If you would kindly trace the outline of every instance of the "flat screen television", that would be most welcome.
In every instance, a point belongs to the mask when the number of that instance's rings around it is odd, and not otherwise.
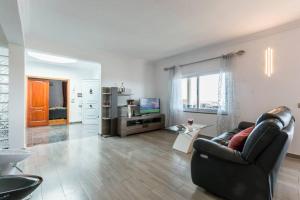
[[[140,101],[140,114],[145,114],[156,113],[160,113],[160,99],[158,98],[141,98]]]

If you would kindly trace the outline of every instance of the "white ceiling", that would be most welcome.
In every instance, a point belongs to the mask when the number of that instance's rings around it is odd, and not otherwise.
[[[24,8],[25,40],[28,47],[35,43],[48,43],[64,45],[69,45],[75,48],[105,51],[150,60],[155,60],[211,44],[222,42],[284,24],[300,18],[300,0],[250,0],[246,1],[238,0],[28,0]]]
[[[49,54],[45,52],[38,51],[29,49],[26,49],[26,60],[29,64],[30,66],[30,63],[38,63],[51,66],[56,66],[67,67],[71,69],[96,69],[102,66],[101,65],[101,64],[93,62],[81,60],[77,60],[76,58],[77,61],[73,63],[62,63],[64,64],[50,62],[37,59],[37,58],[32,57],[27,53],[31,51],[40,53],[50,55],[56,56],[60,56],[61,55],[57,55]]]
[[[18,0],[1,0],[0,3],[0,22],[2,29],[3,32],[6,37],[7,42],[22,45],[24,44],[23,35],[21,24],[21,21],[19,13]]]

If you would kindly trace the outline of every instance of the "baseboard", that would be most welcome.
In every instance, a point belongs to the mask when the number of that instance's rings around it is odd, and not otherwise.
[[[74,122],[70,122],[70,124],[79,124],[83,122],[81,121],[72,121]]]
[[[300,155],[289,153],[287,153],[287,157],[293,158],[296,159],[300,159]]]
[[[68,123],[67,120],[68,119],[55,119],[53,120],[49,120],[49,125],[66,125]]]

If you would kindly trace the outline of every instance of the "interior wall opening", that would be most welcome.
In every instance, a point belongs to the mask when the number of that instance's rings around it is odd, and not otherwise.
[[[26,112],[26,142],[27,146],[31,146],[39,144],[51,143],[69,139],[85,137],[99,134],[101,124],[99,118],[101,112],[99,108],[101,99],[100,91],[101,85],[101,65],[97,63],[59,56],[51,54],[47,54],[32,50],[26,50],[26,61],[25,74],[27,78],[26,85],[27,98],[26,103],[27,107]],[[62,62],[64,58],[68,62]]]

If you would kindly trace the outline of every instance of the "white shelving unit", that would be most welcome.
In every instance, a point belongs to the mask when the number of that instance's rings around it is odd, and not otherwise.
[[[8,127],[9,129],[8,120],[8,111],[9,91],[9,59],[8,55],[5,55],[1,53],[0,56],[0,149],[7,148],[9,147],[9,132]]]

